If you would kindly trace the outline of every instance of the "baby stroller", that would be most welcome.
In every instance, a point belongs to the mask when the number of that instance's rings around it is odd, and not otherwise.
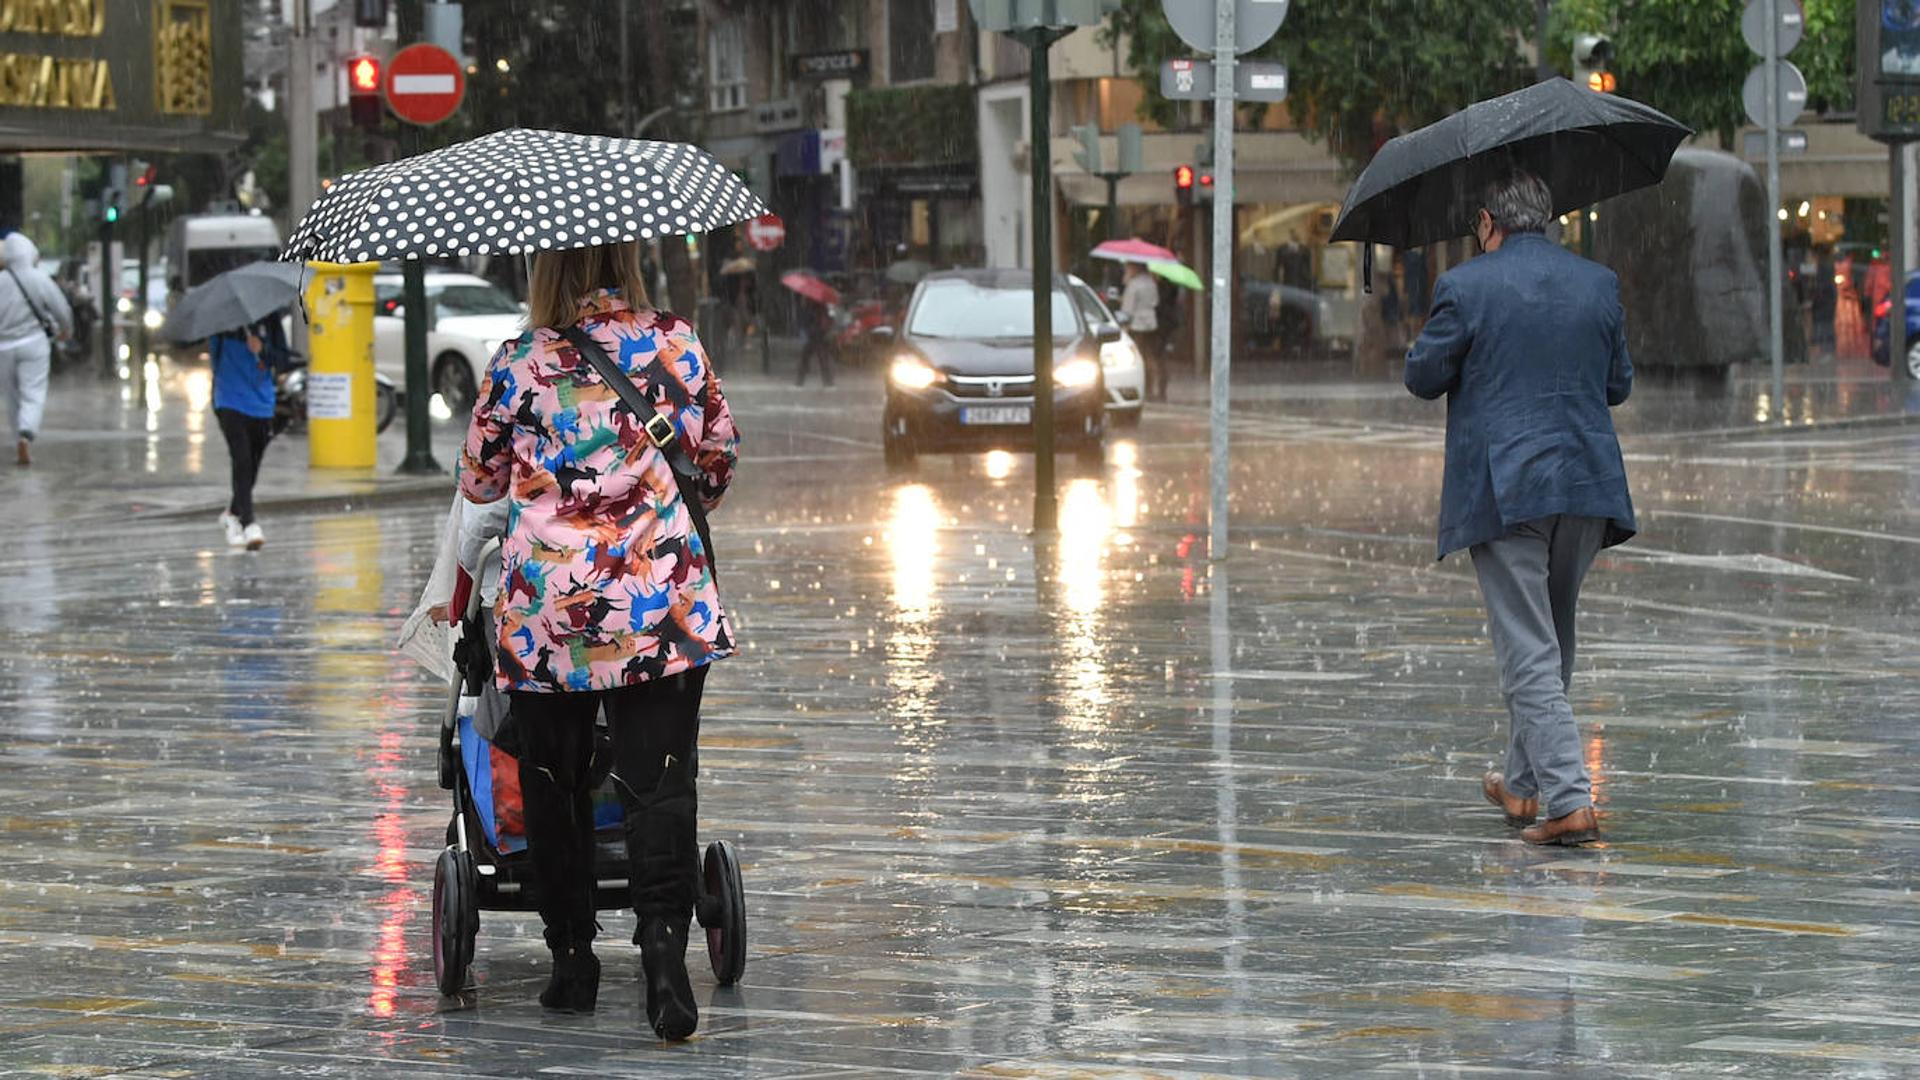
[[[505,717],[504,698],[493,684],[492,636],[482,616],[479,591],[461,570],[452,608],[462,611],[462,632],[454,651],[456,673],[442,725],[439,754],[439,786],[453,792],[454,812],[447,828],[447,845],[436,861],[431,915],[432,949],[437,986],[443,995],[454,996],[467,986],[475,949],[480,911],[537,911],[537,884],[526,848],[515,737]],[[708,957],[719,985],[736,985],[744,972],[746,949],[744,896],[738,860],[732,846],[722,839],[708,844],[701,861],[695,916],[706,932]],[[594,751],[595,909],[608,910],[629,907],[628,864],[621,807],[610,772],[611,738],[602,722]]]

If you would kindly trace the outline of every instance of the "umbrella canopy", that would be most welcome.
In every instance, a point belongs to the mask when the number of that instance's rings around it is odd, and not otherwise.
[[[735,174],[692,145],[525,129],[509,129],[343,177],[308,208],[281,255],[287,261],[320,260],[347,263],[406,258],[563,250],[668,235],[700,233],[761,215],[767,210]]]
[[[1155,261],[1178,262],[1178,255],[1169,249],[1136,238],[1106,241],[1096,246],[1091,253],[1093,257],[1117,261],[1150,263]]]
[[[227,271],[188,291],[173,306],[159,332],[164,339],[180,345],[202,340],[215,334],[247,326],[297,302],[305,267],[285,262],[256,262]]]
[[[925,261],[914,259],[908,259],[896,262],[888,266],[884,273],[885,280],[891,283],[907,285],[916,284],[934,269]]]
[[[1179,262],[1156,261],[1147,263],[1147,269],[1152,273],[1178,286],[1195,291],[1204,291],[1203,282],[1195,271]]]
[[[719,271],[720,276],[731,276],[754,273],[756,269],[756,261],[750,257],[739,256],[724,262]]]
[[[839,305],[842,296],[836,289],[820,278],[808,271],[802,270],[793,270],[782,274],[781,283],[792,291],[807,299],[826,305]]]
[[[1517,166],[1539,176],[1552,192],[1556,215],[1661,181],[1674,151],[1693,131],[1649,106],[1611,94],[1597,93],[1558,77],[1470,106],[1436,123],[1386,142],[1351,188],[1331,235],[1332,240],[1372,241],[1406,249],[1471,233],[1485,186]]]

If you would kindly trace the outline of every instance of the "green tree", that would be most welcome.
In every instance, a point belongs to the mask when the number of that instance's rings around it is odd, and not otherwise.
[[[1532,80],[1532,70],[1521,52],[1521,43],[1532,33],[1534,14],[1532,0],[1372,0],[1364,5],[1307,1],[1293,4],[1284,27],[1252,57],[1286,62],[1290,76],[1288,108],[1306,134],[1322,141],[1351,168],[1364,164],[1384,138],[1434,122],[1468,103],[1520,88]],[[1174,125],[1178,107],[1157,92],[1160,62],[1193,53],[1165,21],[1161,0],[1125,0],[1104,31],[1107,41],[1124,41],[1129,61],[1148,90],[1142,112],[1163,125]]]
[[[1758,60],[1740,35],[1742,0],[1556,0],[1550,54],[1564,71],[1570,64],[1570,42],[1577,32],[1602,32],[1612,39],[1615,57],[1609,68],[1618,76],[1618,92],[1656,107],[1699,131],[1717,134],[1723,146],[1731,147],[1736,130],[1747,124],[1741,97],[1742,83]],[[1851,109],[1854,62],[1854,5],[1852,0],[1803,0],[1806,36],[1789,59],[1805,74],[1809,85],[1809,107],[1819,112]]]

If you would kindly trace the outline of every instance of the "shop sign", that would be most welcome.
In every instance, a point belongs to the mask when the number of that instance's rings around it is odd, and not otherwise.
[[[802,107],[799,99],[789,98],[759,104],[753,107],[753,121],[755,130],[761,132],[788,130],[802,125]]]
[[[797,79],[820,79],[857,78],[865,76],[868,71],[868,50],[843,50],[839,51],[796,55],[792,59],[793,77]]]
[[[846,161],[847,137],[844,129],[821,129],[819,133],[819,153],[818,172],[822,175],[830,175],[836,172],[841,162]]]

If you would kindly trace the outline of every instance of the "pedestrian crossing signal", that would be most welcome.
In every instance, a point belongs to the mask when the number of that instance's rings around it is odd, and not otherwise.
[[[1193,192],[1196,176],[1193,166],[1186,164],[1181,164],[1174,167],[1173,178],[1177,202],[1181,205],[1191,205],[1193,198]]]
[[[1615,75],[1608,71],[1596,71],[1589,74],[1588,79],[1588,85],[1590,90],[1601,93],[1614,93],[1617,84]]]
[[[375,128],[380,125],[383,114],[381,93],[382,87],[381,60],[371,55],[360,55],[348,59],[346,69],[348,78],[350,115],[353,123],[361,128]]]

